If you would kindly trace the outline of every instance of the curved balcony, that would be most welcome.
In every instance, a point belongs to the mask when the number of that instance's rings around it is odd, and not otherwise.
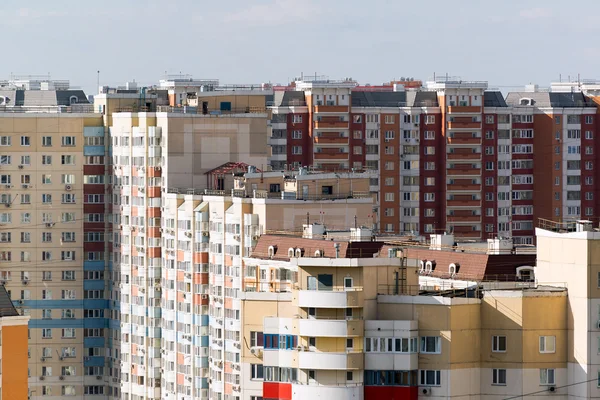
[[[467,122],[453,121],[449,121],[448,124],[448,129],[480,129],[481,127],[481,122]]]
[[[351,383],[338,386],[330,386],[315,384],[300,384],[296,383],[292,385],[292,398],[297,399],[311,399],[315,400],[319,399],[328,400],[345,400],[349,399],[358,400],[363,400],[363,388],[362,384],[353,384]]]
[[[349,125],[349,121],[325,121],[321,120],[323,121],[315,121],[314,124],[314,128],[317,129],[324,129],[341,128],[348,129]]]
[[[479,200],[447,200],[447,207],[480,207],[481,205],[481,201]]]
[[[470,175],[477,176],[481,175],[481,170],[477,168],[466,168],[462,169],[456,168],[451,168],[447,170],[447,174],[448,176],[457,175],[461,176]]]
[[[363,369],[364,361],[364,353],[360,352],[345,353],[323,352],[315,352],[310,351],[306,352],[298,352],[298,366],[300,369],[323,370],[348,370]]]
[[[361,307],[363,306],[364,296],[362,290],[358,290],[343,291],[328,291],[302,290],[298,291],[298,306],[301,307],[329,308],[338,308]]]
[[[349,106],[322,105],[315,105],[314,108],[314,112],[317,113],[348,113],[349,111]]]
[[[300,336],[317,337],[348,337],[363,336],[364,330],[364,321],[356,319],[352,320],[341,320],[333,319],[329,320],[325,319],[301,319],[299,322],[299,332]]]

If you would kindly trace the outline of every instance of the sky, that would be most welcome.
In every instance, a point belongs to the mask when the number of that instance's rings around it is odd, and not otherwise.
[[[434,74],[455,76],[465,80],[486,80],[490,86],[509,91],[530,83],[546,86],[562,78],[600,79],[600,1],[510,0],[405,1],[401,0],[238,0],[218,1],[196,0],[106,0],[100,1],[52,0],[1,0],[0,13],[4,34],[0,79],[8,79],[12,75],[31,75],[50,74],[53,79],[67,79],[90,94],[96,93],[98,72],[100,84],[114,86],[133,80],[145,85],[155,84],[166,74],[187,74],[197,78],[218,79],[223,83],[285,83],[300,75],[323,75],[331,79],[351,77],[363,84],[377,84],[402,77],[429,80]]]

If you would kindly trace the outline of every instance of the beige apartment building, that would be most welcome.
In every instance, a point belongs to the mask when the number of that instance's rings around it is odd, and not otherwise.
[[[436,245],[449,238],[433,234],[429,250],[415,244],[390,245],[357,236],[351,239],[300,238],[281,234],[262,236],[249,257],[244,258],[244,282],[241,307],[244,330],[242,376],[242,398],[260,398],[397,399],[412,398],[503,399],[515,396],[572,398],[570,385],[579,382],[568,362],[574,349],[570,337],[570,286],[552,279],[531,266],[531,256],[498,250],[499,245],[493,239],[488,254]],[[513,269],[512,281],[490,281],[484,278],[499,269]],[[545,250],[554,245],[541,243]],[[469,273],[461,276],[463,265]],[[596,389],[597,381],[588,384]],[[282,283],[281,276],[290,277]]]

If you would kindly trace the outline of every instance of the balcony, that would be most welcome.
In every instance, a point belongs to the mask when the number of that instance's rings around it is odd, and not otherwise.
[[[340,132],[323,132],[314,138],[315,143],[322,144],[348,144],[349,137],[345,136]]]
[[[447,111],[449,114],[454,113],[481,113],[482,111],[482,107],[480,106],[447,106]]]
[[[481,205],[481,201],[479,200],[447,200],[447,207],[480,207]]]
[[[364,330],[364,321],[356,319],[350,320],[341,320],[333,319],[329,320],[325,319],[301,319],[299,322],[299,332],[300,336],[317,337],[350,337],[363,336]]]
[[[454,175],[465,176],[470,175],[477,176],[481,175],[481,170],[477,168],[451,168],[447,170],[447,175],[449,176]]]
[[[450,160],[471,160],[476,161],[481,160],[481,153],[466,152],[464,153],[458,153],[454,152],[456,153],[448,153],[447,155],[447,159]]]
[[[452,145],[477,145],[481,144],[481,137],[474,137],[469,133],[465,135],[460,135],[456,133],[455,132],[454,137],[448,137],[448,143]]]
[[[314,124],[314,128],[317,129],[326,129],[337,128],[337,129],[341,128],[348,129],[349,125],[349,121],[326,121],[320,120],[322,121],[315,121]]]
[[[314,153],[314,158],[318,160],[327,159],[333,159],[337,160],[341,159],[345,160],[349,158],[348,157],[349,153],[345,152],[336,151],[336,152],[325,151],[321,151],[321,152]]]
[[[298,352],[298,367],[301,369],[328,370],[349,370],[362,369],[364,364],[364,353],[360,352],[342,353],[305,351],[305,352]]]
[[[448,129],[481,129],[481,122],[471,122],[449,121],[448,124]]]
[[[365,356],[365,369],[374,370],[404,370],[406,371],[418,369],[418,353],[367,353]]]
[[[473,232],[472,227],[464,227],[470,229],[463,231],[457,229],[460,227],[456,227],[453,233],[455,237],[462,238],[480,238],[481,236],[481,231],[474,231]]]
[[[355,290],[347,291],[328,291],[302,290],[298,291],[298,306],[301,307],[329,308],[339,308],[362,307],[364,298],[363,291],[352,288]]]
[[[447,186],[447,190],[450,191],[477,191],[477,192],[481,190],[481,185],[479,184],[448,184]]]
[[[292,388],[293,398],[304,399],[312,399],[341,400],[354,399],[359,400],[363,399],[363,388],[362,384],[350,383],[346,384],[342,384],[339,386],[330,386],[315,384],[307,384],[293,383]]]
[[[349,107],[347,106],[324,105],[323,105],[318,105],[314,106],[314,113],[348,113],[349,111]]]
[[[452,216],[447,216],[447,222],[458,223],[473,223],[473,222],[477,223],[481,222],[481,217],[480,215],[460,216],[454,215]]]

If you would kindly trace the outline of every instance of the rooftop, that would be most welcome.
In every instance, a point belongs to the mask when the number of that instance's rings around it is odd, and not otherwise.
[[[20,315],[14,306],[4,286],[5,285],[0,285],[0,317],[11,317]]]

